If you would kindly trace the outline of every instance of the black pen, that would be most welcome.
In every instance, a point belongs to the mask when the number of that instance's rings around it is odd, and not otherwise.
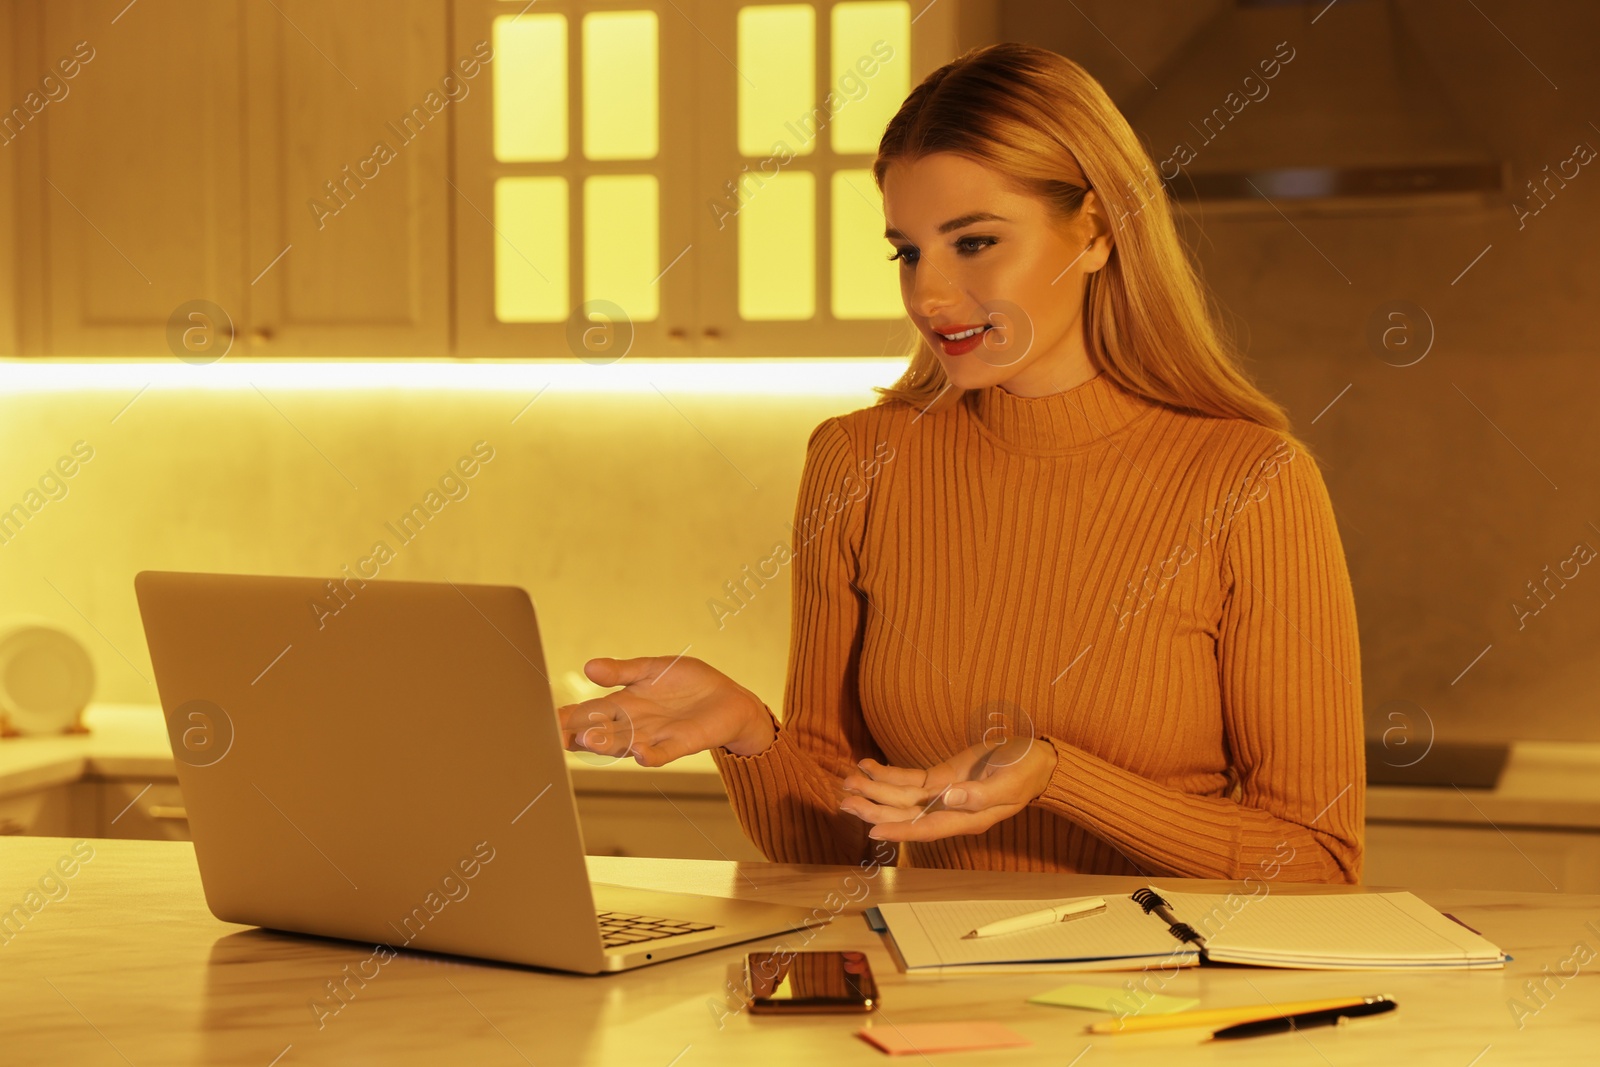
[[[1276,1017],[1238,1024],[1220,1029],[1213,1033],[1212,1039],[1226,1040],[1293,1031],[1323,1025],[1340,1025],[1350,1018],[1386,1013],[1397,1008],[1397,1002],[1386,996],[1373,996],[1363,1003],[1350,1006]]]

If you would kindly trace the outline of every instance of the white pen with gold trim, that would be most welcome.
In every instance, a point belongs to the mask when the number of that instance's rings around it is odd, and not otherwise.
[[[1011,933],[1096,913],[1105,909],[1106,903],[1103,898],[1096,897],[1073,901],[1047,909],[1008,918],[980,926],[964,935],[963,940]]]

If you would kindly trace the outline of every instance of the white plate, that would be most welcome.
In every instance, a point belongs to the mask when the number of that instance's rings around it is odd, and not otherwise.
[[[0,716],[21,734],[56,734],[73,725],[93,695],[94,668],[86,648],[72,635],[47,623],[13,622],[0,628]]]

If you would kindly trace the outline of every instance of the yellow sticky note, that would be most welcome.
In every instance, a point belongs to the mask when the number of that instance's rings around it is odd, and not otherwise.
[[[1120,1014],[1135,1015],[1169,1014],[1188,1010],[1200,1004],[1199,999],[1129,991],[1125,988],[1084,985],[1066,985],[1029,998],[1029,1003],[1076,1008]]]

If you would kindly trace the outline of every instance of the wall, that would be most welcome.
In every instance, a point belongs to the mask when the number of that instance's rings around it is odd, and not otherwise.
[[[175,392],[131,387],[82,394],[0,393],[0,506],[8,506],[80,438],[96,455],[11,543],[0,547],[0,601],[5,613],[40,613],[78,632],[95,653],[103,700],[154,700],[130,579],[145,567],[327,573],[353,561],[477,439],[492,441],[498,456],[384,572],[384,576],[523,583],[540,605],[557,682],[592,654],[676,654],[684,647],[780,702],[789,622],[786,578],[768,588],[719,632],[705,602],[786,534],[808,430],[827,415],[869,403],[871,395],[728,397],[660,396],[544,396],[513,424],[523,395],[450,392]],[[1322,458],[1357,590],[1369,734],[1384,731],[1391,700],[1420,705],[1443,739],[1528,737],[1600,740],[1600,576],[1585,568],[1521,628],[1511,605],[1579,543],[1600,544],[1600,453],[1585,435],[1600,397],[1593,309],[1600,306],[1600,176],[1585,173],[1520,232],[1506,203],[1489,210],[1326,218],[1193,212],[1185,234],[1267,389],[1284,403]],[[1585,137],[1598,146],[1600,72],[1586,53],[1600,34],[1589,4],[1480,2],[1483,14],[1436,2],[1402,5],[1463,111],[1511,163],[1518,184]],[[1162,65],[1219,3],[1083,0],[1077,5],[1001,3],[999,37],[1031,40],[1078,57],[1127,105]],[[1376,360],[1363,339],[1372,310],[1397,296],[1421,303],[1437,326],[1437,343],[1424,361],[1403,369]],[[1494,248],[1452,284],[1485,244]],[[1560,87],[1553,90],[1519,48]]]
[[[674,391],[603,395],[548,391],[522,412],[533,393],[398,390],[300,391],[268,387],[201,392],[132,386],[85,392],[0,394],[0,509],[8,508],[81,439],[94,454],[0,550],[0,616],[41,615],[77,634],[91,650],[99,675],[97,700],[157,703],[131,579],[141,569],[335,575],[384,540],[395,553],[382,578],[521,584],[539,609],[557,700],[575,699],[568,675],[592,655],[676,655],[686,647],[781,707],[789,628],[787,574],[758,592],[719,629],[707,602],[789,536],[805,443],[812,427],[830,415],[872,402],[868,393],[827,396],[698,396]],[[480,439],[495,450],[459,500],[449,500],[407,545],[389,529]]]
[[[1589,436],[1600,399],[1600,340],[1594,325],[1600,298],[1600,166],[1588,166],[1520,230],[1507,196],[1486,208],[1320,217],[1259,211],[1240,216],[1205,205],[1189,210],[1183,232],[1265,388],[1285,405],[1323,462],[1356,586],[1369,735],[1402,724],[1387,713],[1401,710],[1419,730],[1431,719],[1440,739],[1600,738],[1600,568],[1567,564],[1578,577],[1552,590],[1538,615],[1520,616],[1512,604],[1540,605],[1526,587],[1569,558],[1579,542],[1600,550],[1600,453]],[[1600,9],[1579,0],[1463,5],[1431,0],[1397,5],[1461,115],[1511,166],[1512,190],[1570,154],[1577,141],[1600,148],[1600,69],[1593,61]],[[1193,29],[1227,5],[1219,1],[1082,0],[1077,4],[1002,2],[1001,35],[1055,49],[1084,63],[1125,110],[1135,111]],[[1374,309],[1397,297],[1422,305],[1434,323],[1437,339],[1425,360],[1403,369],[1377,359],[1364,339]],[[1419,705],[1425,716],[1390,701]]]

